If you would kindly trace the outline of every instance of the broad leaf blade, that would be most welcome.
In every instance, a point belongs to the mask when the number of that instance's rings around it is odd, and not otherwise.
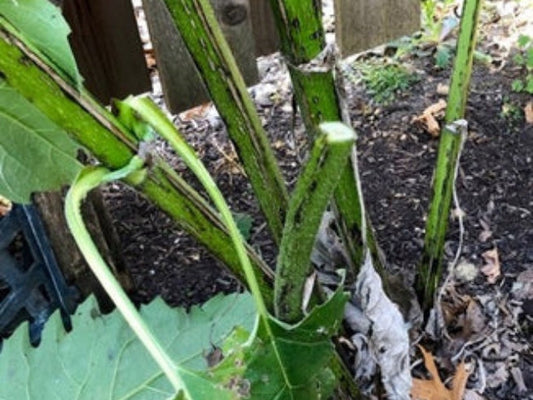
[[[62,185],[72,182],[81,168],[81,164],[76,160],[77,145],[69,138],[67,134],[49,120],[35,107],[0,78],[0,194],[17,203],[28,203],[32,192],[59,189]]]
[[[140,400],[166,400],[174,396],[171,385],[119,314],[115,312],[109,315],[99,315],[96,300],[92,298],[80,306],[73,319],[74,330],[67,335],[64,331],[59,313],[55,313],[47,324],[40,346],[36,349],[30,347],[26,325],[21,326],[5,343],[0,358],[0,382],[10,382],[0,385],[0,399],[45,399],[70,400],[75,398],[79,400],[105,399]],[[206,381],[202,373],[194,373],[193,370],[207,370],[205,356],[213,345],[220,345],[230,334],[236,324],[250,331],[255,321],[255,310],[249,294],[239,294],[213,298],[201,308],[195,306],[188,315],[183,309],[172,309],[161,300],[157,300],[142,309],[141,313],[165,346],[167,351],[180,367],[191,370],[186,379],[197,384],[195,400],[210,397],[200,397],[219,391],[210,382]]]
[[[68,41],[68,36],[71,32],[69,27],[63,17],[59,8],[47,0],[2,0],[0,3],[0,16],[2,16],[21,34],[22,38],[48,58],[52,64],[67,75],[77,87],[81,86],[82,80],[77,67],[76,62]]]
[[[273,337],[269,335],[262,322],[252,344],[241,348],[228,355],[210,374],[227,385],[231,383],[237,387],[237,393],[252,400],[305,400],[326,399],[332,392],[336,384],[335,376],[328,367],[328,362],[334,354],[334,348],[330,337],[337,332],[342,317],[347,297],[340,289],[328,302],[314,308],[310,315],[297,325],[287,325],[270,317]],[[276,357],[275,346],[280,350],[281,361]]]

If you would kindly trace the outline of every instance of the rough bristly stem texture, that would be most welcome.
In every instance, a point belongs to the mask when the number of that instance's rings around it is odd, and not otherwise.
[[[266,135],[230,49],[218,25],[214,13],[208,0],[164,0],[206,86],[207,90],[226,126],[227,130],[250,181],[262,210],[275,240],[279,243],[281,237],[288,199],[284,182]]]
[[[120,169],[127,164],[137,150],[137,144],[132,138],[133,136],[104,109],[96,104],[88,95],[73,88],[35,56],[21,43],[0,29],[0,76],[5,80],[52,121],[65,130],[75,140],[91,152],[103,165],[112,170]],[[232,246],[228,233],[218,215],[202,197],[165,164],[158,163],[150,168],[147,178],[136,188],[172,217],[180,226],[203,244],[218,258],[226,264],[231,272],[244,283],[244,275]],[[274,274],[249,246],[248,252],[257,271],[262,292],[268,305],[272,305],[272,290],[270,284]]]
[[[350,122],[343,116],[342,101],[339,92],[342,88],[336,86],[334,74],[335,62],[333,53],[326,47],[325,36],[321,16],[321,0],[271,0],[272,6],[281,40],[282,51],[287,62],[294,88],[295,95],[306,127],[311,138],[316,137],[319,123],[330,121],[341,121]],[[340,181],[334,194],[334,204],[341,236],[350,255],[352,278],[353,280],[363,260],[363,243],[361,229],[363,229],[361,208],[362,196],[358,188],[358,174],[354,162],[346,159]],[[367,243],[373,255],[375,266],[382,271],[382,264],[370,225],[368,223]]]
[[[433,305],[434,297],[441,276],[445,237],[448,225],[449,214],[456,174],[457,166],[462,145],[462,135],[446,127],[442,130],[432,188],[432,197],[426,227],[425,242],[423,256],[418,272],[416,286],[418,297],[423,309],[426,313]],[[446,126],[454,123],[464,117],[467,101],[477,34],[478,21],[482,4],[482,0],[465,0],[463,7],[459,35],[445,119]]]
[[[323,214],[339,181],[343,167],[351,152],[355,139],[355,133],[348,127],[338,122],[321,124],[321,133],[316,139],[309,159],[302,172],[290,201],[281,244],[276,271],[274,296],[276,317],[286,322],[297,323],[304,317],[304,290],[306,281],[312,272],[310,257]]]
[[[268,310],[254,270],[245,248],[244,241],[233,218],[231,211],[224,198],[213,179],[190,145],[184,139],[178,130],[156,105],[148,98],[130,97],[126,101],[135,111],[139,117],[153,127],[173,148],[187,166],[196,176],[208,193],[219,212],[223,221],[227,228],[249,287],[260,315],[265,317],[265,322],[267,324],[266,316],[268,315]]]

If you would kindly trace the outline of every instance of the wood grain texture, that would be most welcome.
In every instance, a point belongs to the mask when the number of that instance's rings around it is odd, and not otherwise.
[[[336,30],[337,40],[342,56],[348,56],[385,43],[405,35],[411,34],[420,29],[420,0],[335,0]]]
[[[252,25],[255,41],[256,56],[268,55],[278,51],[279,49],[279,38],[276,27],[270,4],[270,0],[250,0],[250,6]]]
[[[180,35],[176,28],[166,7],[162,0],[143,0],[143,5],[152,41],[166,104],[172,113],[177,113],[191,108],[209,100],[208,96],[201,79]],[[255,50],[250,17],[250,8],[248,0],[211,0],[218,20],[247,84],[252,85],[258,82],[258,73],[255,55]]]
[[[85,80],[85,85],[103,104],[108,104],[111,97],[123,98],[130,94],[138,94],[150,90],[151,86],[133,9],[130,0],[62,0],[63,13],[72,30],[70,40],[77,63],[81,73]]]

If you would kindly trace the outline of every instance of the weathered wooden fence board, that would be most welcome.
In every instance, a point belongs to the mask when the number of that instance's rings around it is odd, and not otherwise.
[[[143,0],[143,5],[156,57],[158,70],[167,106],[171,112],[177,113],[197,105],[209,99],[195,66],[187,51],[179,33],[175,27],[171,17],[162,0]],[[247,84],[251,85],[257,82],[258,76],[250,14],[249,0],[211,0],[218,20],[231,48]]]
[[[251,0],[251,10],[252,26],[254,34],[255,42],[256,56],[269,55],[279,50],[279,38],[270,4],[270,0]]]
[[[62,0],[63,12],[72,29],[70,40],[80,71],[85,80],[85,86],[101,101],[107,105],[111,97],[121,98],[131,94],[136,94],[151,90],[151,86],[132,6],[130,0]]]
[[[406,35],[411,34],[420,29],[420,0],[335,0],[336,30],[337,43],[343,56],[347,56],[376,46]]]

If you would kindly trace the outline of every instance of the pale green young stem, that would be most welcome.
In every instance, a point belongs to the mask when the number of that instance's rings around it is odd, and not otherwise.
[[[176,392],[183,391],[187,394],[188,392],[180,376],[178,367],[172,360],[152,333],[119,283],[105,263],[84,224],[80,209],[80,205],[88,192],[106,182],[127,177],[132,174],[142,174],[143,160],[135,156],[128,165],[120,170],[112,172],[102,167],[98,168],[90,168],[83,170],[68,192],[65,205],[65,213],[68,226],[77,244],[91,269],[131,328],[168,378]]]

